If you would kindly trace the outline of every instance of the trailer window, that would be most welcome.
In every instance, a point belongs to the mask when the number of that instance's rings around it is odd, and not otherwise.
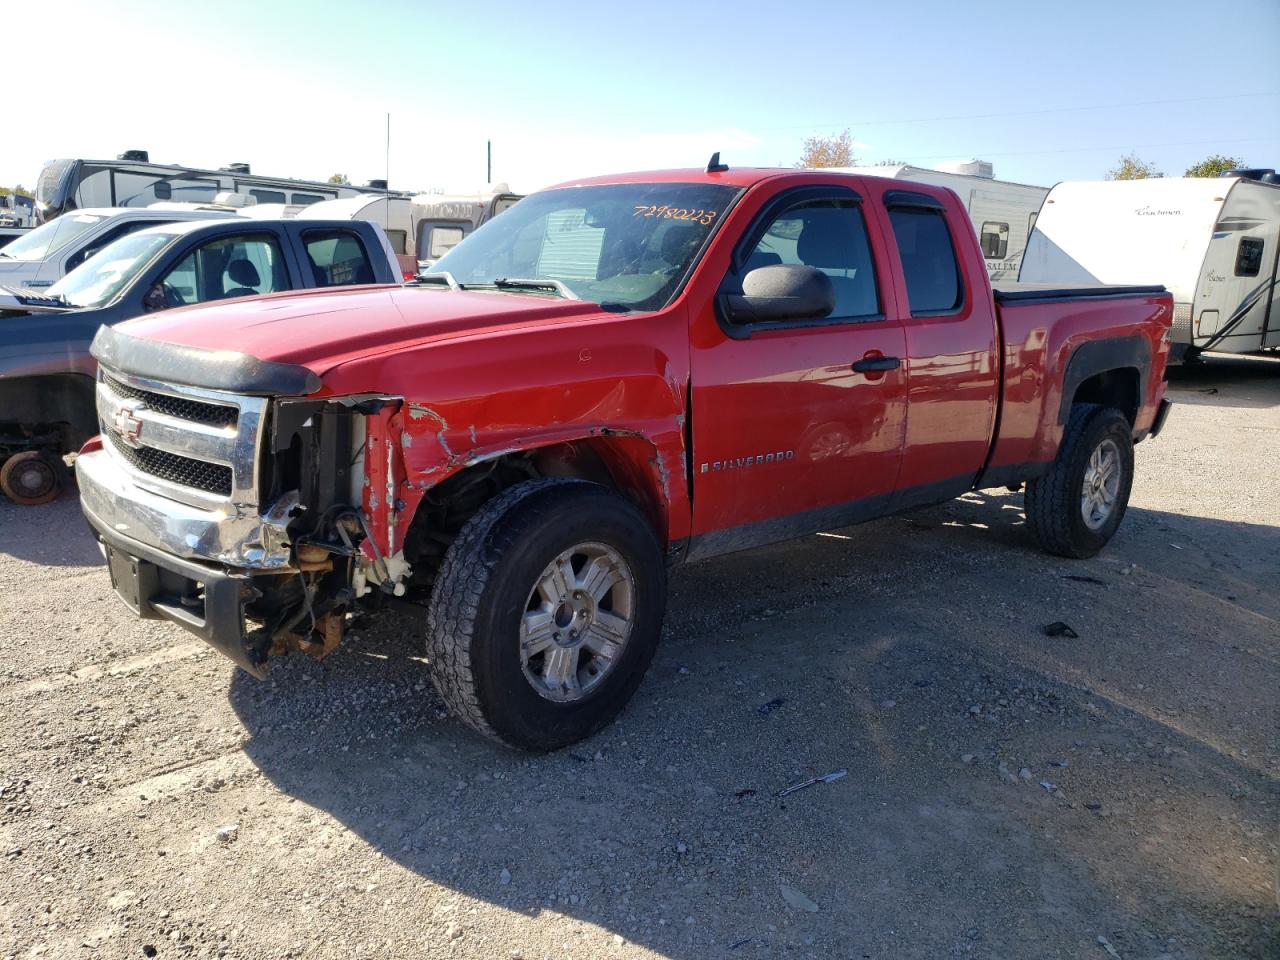
[[[286,202],[286,194],[282,191],[263,189],[250,189],[249,194],[255,198],[259,203],[278,203],[282,204]]]
[[[308,205],[322,201],[326,199],[325,197],[318,195],[303,193],[295,193],[292,194],[292,203],[298,205]]]
[[[407,231],[390,229],[385,231],[394,253],[404,256],[407,252]]]
[[[1263,256],[1264,239],[1255,237],[1242,237],[1239,244],[1234,274],[1239,277],[1254,277],[1259,275]]]
[[[146,206],[157,200],[168,200],[198,202],[213,201],[218,189],[218,182],[127,171],[113,171],[114,206],[139,207]]]
[[[427,247],[427,258],[434,260],[442,257],[447,253],[463,239],[464,231],[463,227],[443,226],[435,226],[430,229]]]
[[[988,222],[982,224],[980,236],[980,241],[984,258],[989,259],[1004,259],[1007,253],[1009,235],[1010,229],[1009,224],[1002,222]]]
[[[953,243],[942,211],[915,207],[902,207],[890,210],[890,217],[907,285],[910,311],[914,315],[942,314],[958,309],[963,301],[963,291]]]

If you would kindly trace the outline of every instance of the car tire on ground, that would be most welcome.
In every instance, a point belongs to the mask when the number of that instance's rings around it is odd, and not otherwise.
[[[520,483],[494,498],[469,520],[445,554],[428,610],[427,648],[434,683],[452,713],[481,733],[514,748],[535,751],[554,750],[586,738],[613,719],[636,690],[654,654],[661,631],[666,597],[666,574],[661,547],[650,523],[633,503],[597,484],[575,479],[549,478]]]
[[[1134,460],[1131,423],[1115,408],[1083,403],[1072,406],[1057,456],[1046,473],[1026,484],[1025,511],[1028,522],[1043,550],[1068,558],[1086,558],[1096,555],[1114,535],[1126,510],[1132,485]]]

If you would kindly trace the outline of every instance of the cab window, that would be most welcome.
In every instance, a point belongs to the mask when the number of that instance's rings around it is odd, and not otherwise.
[[[963,303],[963,290],[953,242],[942,209],[903,206],[890,209],[889,214],[907,286],[910,311],[914,316],[954,312]]]
[[[304,234],[304,247],[313,272],[316,286],[323,287],[373,283],[376,279],[371,263],[362,243],[355,235],[346,232],[327,231]]]
[[[865,220],[858,202],[842,199],[821,199],[800,202],[783,210],[771,222],[744,262],[740,272],[742,276],[758,267],[780,264],[811,266],[826,274],[832,283],[836,294],[835,307],[829,319],[859,320],[878,317],[880,313],[879,294]]]
[[[248,236],[241,235],[211,240],[198,247],[163,276],[160,282],[165,296],[165,305],[169,307],[277,292],[290,289],[287,270],[282,253],[275,239],[266,235]]]

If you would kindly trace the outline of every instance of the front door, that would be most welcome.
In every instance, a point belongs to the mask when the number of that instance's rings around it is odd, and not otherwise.
[[[693,535],[689,558],[711,555],[861,520],[885,511],[897,481],[905,433],[905,337],[884,263],[884,243],[876,223],[869,229],[860,197],[847,187],[808,187],[786,190],[766,204],[744,236],[721,288],[722,292],[741,291],[742,278],[753,269],[771,264],[805,264],[825,272],[837,290],[832,316],[818,321],[774,322],[737,327],[708,304],[692,319]]]

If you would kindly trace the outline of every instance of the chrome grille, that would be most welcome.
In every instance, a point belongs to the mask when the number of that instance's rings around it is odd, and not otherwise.
[[[137,470],[165,481],[224,497],[230,496],[233,488],[233,473],[231,467],[198,460],[150,447],[131,448],[124,443],[112,432],[106,432],[106,436],[117,453]]]
[[[96,393],[99,423],[106,450],[129,471],[131,482],[140,488],[201,509],[257,508],[259,501],[257,483],[261,430],[269,403],[265,398],[237,395],[208,389],[174,385],[101,368]]]
[[[144,402],[149,409],[178,419],[222,427],[236,426],[238,418],[238,408],[200,401],[141,389],[122,382],[114,377],[104,374],[103,380],[118,397],[136,399]]]

